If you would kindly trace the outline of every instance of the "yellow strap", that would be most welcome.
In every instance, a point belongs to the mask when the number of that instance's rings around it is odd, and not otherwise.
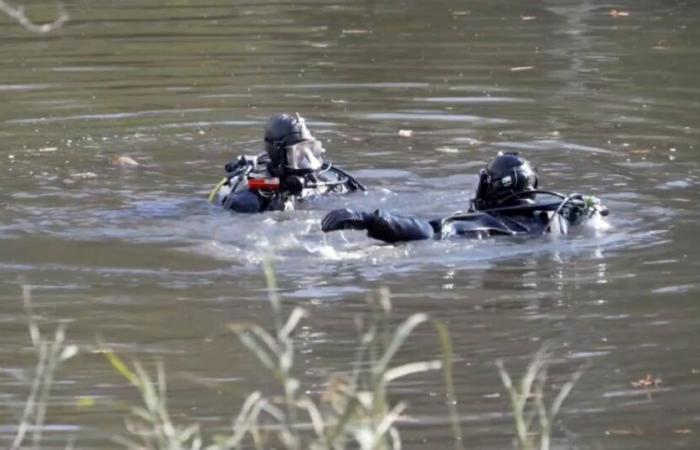
[[[208,200],[211,203],[216,194],[219,190],[228,180],[228,178],[224,177],[220,182],[215,185],[210,194]]]

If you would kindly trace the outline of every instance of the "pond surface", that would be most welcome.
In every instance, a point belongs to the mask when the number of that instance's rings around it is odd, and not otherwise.
[[[332,372],[347,370],[354,357],[357,315],[366,310],[366,298],[383,286],[392,290],[395,321],[421,311],[449,324],[455,348],[458,406],[468,448],[508,449],[513,431],[508,403],[494,364],[500,358],[517,375],[545,340],[553,347],[552,382],[559,385],[582,365],[588,366],[564,407],[554,431],[558,448],[657,449],[700,447],[700,247],[698,243],[700,100],[700,4],[692,1],[633,0],[441,1],[376,1],[234,2],[73,0],[65,5],[72,17],[65,28],[45,37],[28,33],[2,16],[0,56],[0,287],[1,440],[13,437],[14,412],[25,402],[33,363],[20,287],[31,284],[34,304],[47,334],[58,320],[69,321],[69,341],[89,347],[99,338],[126,357],[146,362],[164,361],[168,370],[171,406],[178,420],[197,419],[209,434],[226,429],[247,392],[274,387],[226,328],[233,321],[271,322],[261,262],[272,249],[284,305],[306,307],[311,314],[299,335],[298,376],[315,392]],[[609,230],[587,230],[559,239],[421,242],[392,246],[369,240],[358,231],[322,235],[319,221],[326,211],[339,207],[380,208],[432,218],[466,208],[478,169],[498,151],[522,151],[539,169],[541,186],[554,190],[597,194],[612,211]],[[208,192],[223,174],[223,164],[238,154],[259,152],[263,119],[281,111],[303,113],[336,164],[352,172],[369,187],[369,194],[316,201],[295,212],[236,217],[205,202]],[[99,355],[87,352],[67,363],[59,372],[49,412],[47,447],[63,448],[72,435],[78,448],[113,448],[112,436],[124,433],[122,419],[137,396]],[[408,400],[410,420],[401,427],[405,449],[450,448],[451,437],[439,373],[405,378],[395,384],[395,398]],[[426,326],[411,337],[400,358],[405,361],[431,358],[439,351],[433,330]],[[631,385],[648,374],[662,382],[651,392]],[[28,13],[49,18],[53,7],[48,3]],[[121,155],[135,159],[137,168],[113,163]]]

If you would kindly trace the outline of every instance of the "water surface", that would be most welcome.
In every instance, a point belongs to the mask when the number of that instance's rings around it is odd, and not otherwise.
[[[21,302],[21,284],[31,284],[37,312],[46,326],[68,320],[70,341],[89,347],[98,337],[131,359],[166,362],[170,379],[170,403],[178,419],[193,418],[210,433],[226,428],[242,398],[253,389],[273,387],[226,329],[234,321],[270,322],[261,262],[272,247],[285,306],[302,305],[312,313],[299,336],[299,377],[316,392],[331,372],[346,370],[355,352],[355,316],[365,310],[365,299],[383,285],[391,289],[396,320],[423,311],[449,324],[455,347],[458,404],[469,448],[508,448],[513,430],[507,402],[493,362],[500,358],[517,373],[545,340],[554,347],[553,383],[559,384],[584,363],[588,367],[556,423],[556,444],[562,448],[634,449],[697,448],[700,443],[700,359],[695,343],[700,323],[700,254],[697,242],[700,160],[696,147],[700,132],[698,4],[690,1],[624,0],[614,5],[600,0],[516,2],[400,1],[210,2],[169,1],[111,2],[67,2],[71,20],[64,29],[47,36],[32,35],[2,17],[0,57],[0,205],[0,297],[3,441],[14,435],[12,411],[24,402],[33,365]],[[558,191],[598,194],[612,211],[609,230],[582,230],[564,239],[420,242],[390,247],[355,232],[322,235],[319,223],[325,212],[338,207],[381,208],[433,218],[466,208],[477,170],[499,151],[522,151],[539,169],[541,185]],[[262,121],[279,111],[301,112],[339,165],[356,174],[370,189],[369,194],[315,201],[300,211],[236,217],[206,203],[206,196],[232,156],[260,151]],[[50,409],[47,446],[61,447],[74,435],[77,448],[113,448],[112,435],[123,432],[121,419],[136,396],[99,355],[84,354],[61,369]],[[402,427],[405,448],[447,448],[451,445],[444,396],[438,373],[397,382],[395,397],[409,400],[409,421]],[[436,337],[425,327],[409,341],[401,360],[424,359],[437,354]],[[630,383],[649,374],[663,381],[654,392],[636,389]],[[115,165],[112,160],[126,154],[139,162],[138,168]],[[630,13],[613,18],[611,9]]]

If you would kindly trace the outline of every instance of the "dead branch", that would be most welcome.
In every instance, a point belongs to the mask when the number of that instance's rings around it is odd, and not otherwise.
[[[53,31],[62,27],[69,17],[62,3],[57,3],[58,17],[54,20],[50,22],[42,24],[35,23],[26,16],[23,6],[13,7],[4,0],[0,0],[0,10],[27,30],[36,33],[48,33]]]

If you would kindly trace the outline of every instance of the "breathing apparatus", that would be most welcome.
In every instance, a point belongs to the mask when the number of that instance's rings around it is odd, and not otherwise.
[[[302,195],[306,189],[323,189],[327,192],[341,188],[353,191],[366,189],[360,182],[343,170],[333,166],[330,161],[325,160],[325,149],[321,141],[315,138],[309,130],[303,117],[297,113],[293,116],[288,114],[276,114],[267,120],[264,127],[264,153],[257,156],[244,156],[225,164],[226,175],[213,189],[208,197],[210,202],[219,194],[220,202],[225,204],[231,193],[235,192],[239,187],[244,186],[264,197],[271,197],[275,195]],[[322,175],[327,172],[334,174],[330,181]]]
[[[280,177],[291,175],[303,175],[320,170],[323,165],[325,150],[321,142],[314,137],[309,130],[303,117],[297,113],[293,116],[286,114],[276,114],[266,121],[264,133],[265,150],[269,160],[267,166],[269,171],[274,175]]]
[[[610,212],[597,197],[578,194],[573,194],[566,196],[556,192],[537,189],[538,183],[536,171],[527,160],[523,158],[517,153],[500,153],[485,168],[481,169],[475,195],[470,204],[470,211],[497,212],[509,212],[526,213],[532,211],[552,211],[542,233],[548,232],[556,218],[562,216],[571,224],[576,224],[584,218],[592,218],[596,213],[606,217]],[[534,199],[537,194],[546,195],[556,197],[556,201],[535,204]]]
[[[227,198],[230,198],[230,194],[236,191],[239,186],[244,180],[248,183],[250,173],[256,169],[258,164],[258,157],[246,156],[242,156],[237,159],[228,163],[224,167],[227,175],[217,183],[209,194],[208,201],[212,202],[218,192],[221,203],[225,203]]]

